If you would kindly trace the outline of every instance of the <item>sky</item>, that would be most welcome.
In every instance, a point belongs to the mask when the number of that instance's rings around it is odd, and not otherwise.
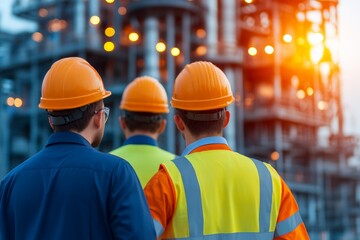
[[[360,0],[340,0],[339,3],[338,13],[339,21],[339,38],[340,70],[341,72],[343,108],[345,120],[345,124],[344,128],[345,134],[355,134],[360,136],[360,107],[357,105],[360,105],[360,61],[355,57],[360,57],[360,25]],[[35,29],[35,25],[15,17],[11,15],[11,5],[13,0],[0,0],[0,28],[5,29],[10,32],[17,32],[23,30],[28,30]]]

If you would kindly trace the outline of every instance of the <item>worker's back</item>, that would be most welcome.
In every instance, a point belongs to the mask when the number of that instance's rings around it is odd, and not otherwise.
[[[216,233],[231,234],[248,233],[249,238],[251,238],[251,232],[264,232],[264,240],[267,231],[268,236],[272,236],[275,230],[276,222],[279,212],[281,193],[281,184],[280,179],[277,174],[270,165],[251,159],[232,151],[226,150],[213,150],[193,153],[186,156],[186,159],[182,158],[176,160],[172,163],[165,163],[166,170],[171,176],[175,189],[180,189],[176,199],[177,203],[177,209],[170,227],[166,229],[163,238],[172,238],[174,231],[177,238],[186,237],[188,232],[193,232],[198,229],[200,235],[210,235]],[[189,225],[185,227],[182,224],[189,221]],[[192,167],[184,163],[184,161],[190,163]]]
[[[158,171],[160,164],[174,159],[175,155],[169,152],[158,147],[156,141],[148,136],[141,135],[131,137],[125,141],[124,145],[110,152],[110,153],[120,157],[124,159],[129,162],[134,169],[140,181],[143,188],[154,174]]]
[[[133,192],[142,188],[136,188],[135,183],[136,176],[128,163],[112,155],[99,152],[90,146],[88,142],[78,134],[67,132],[53,134],[44,150],[27,160],[21,165],[13,170],[3,181],[0,192],[0,212],[5,223],[0,221],[0,239],[112,239],[118,236],[131,238],[137,229],[130,229],[133,225],[144,231],[152,231],[150,215],[142,214],[148,211],[144,202],[139,203],[137,199],[131,197]],[[145,226],[138,225],[144,221],[145,216],[149,225]],[[123,228],[128,228],[126,233]],[[121,213],[121,217],[115,216]]]

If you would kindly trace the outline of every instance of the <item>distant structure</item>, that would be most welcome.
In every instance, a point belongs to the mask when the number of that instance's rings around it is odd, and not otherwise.
[[[232,85],[237,102],[229,108],[234,117],[225,133],[231,147],[244,154],[272,164],[286,180],[295,194],[312,240],[358,239],[360,235],[360,172],[348,165],[357,143],[355,137],[343,135],[343,115],[337,44],[338,37],[337,0],[130,0],[15,0],[12,9],[14,15],[36,23],[38,27],[36,32],[25,32],[13,35],[0,30],[0,176],[43,147],[51,131],[47,123],[46,112],[38,108],[42,78],[55,60],[69,56],[80,56],[87,59],[100,73],[106,86],[114,93],[106,103],[112,110],[101,149],[107,151],[121,144],[124,140],[118,125],[119,110],[118,106],[124,86],[138,75],[148,75],[158,78],[171,96],[174,79],[177,74],[187,63],[197,60],[210,60],[224,70]],[[172,123],[173,111],[169,115],[167,132],[160,140],[160,145],[179,154],[185,145]]]

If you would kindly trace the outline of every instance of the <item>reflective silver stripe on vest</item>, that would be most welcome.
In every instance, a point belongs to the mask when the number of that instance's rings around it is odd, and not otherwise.
[[[189,232],[191,237],[198,237],[203,236],[203,217],[202,204],[199,184],[196,175],[195,171],[191,163],[185,157],[181,157],[174,160],[173,161],[179,170],[180,174],[181,174],[184,187],[187,205],[188,217],[189,228]]]
[[[260,232],[269,232],[270,226],[271,207],[272,205],[272,179],[270,173],[268,169],[263,162],[259,161],[255,159],[252,159],[258,171],[260,183],[260,201],[259,222]]]
[[[177,167],[182,177],[187,204],[189,232],[190,236],[187,238],[175,238],[178,239],[187,239],[191,240],[204,239],[212,240],[223,239],[235,240],[235,239],[258,240],[269,240],[273,239],[274,233],[269,231],[272,200],[272,179],[270,173],[264,163],[257,160],[252,159],[258,171],[260,180],[260,210],[259,214],[260,232],[247,232],[209,235],[203,236],[203,214],[201,197],[199,184],[193,167],[189,160],[184,157],[180,157],[172,161]]]
[[[290,217],[278,223],[275,232],[275,236],[281,236],[286,234],[296,229],[298,225],[299,225],[303,222],[301,217],[299,211],[298,211]]]

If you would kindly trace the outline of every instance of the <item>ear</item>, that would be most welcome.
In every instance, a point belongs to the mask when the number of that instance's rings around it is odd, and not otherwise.
[[[179,117],[181,116],[175,115],[174,116],[174,121],[176,125],[178,130],[182,132],[183,131],[185,130],[185,124],[181,118]]]
[[[227,109],[225,112],[224,122],[223,123],[223,128],[227,128],[226,127],[228,124],[230,120],[230,113]]]
[[[119,124],[122,130],[124,130],[128,127],[126,127],[125,119],[124,118],[120,116],[118,119],[119,119]]]
[[[160,123],[160,126],[157,132],[159,135],[163,133],[166,127],[167,121],[166,119],[162,119]]]
[[[102,125],[102,119],[105,119],[100,115],[104,113],[101,112],[101,114],[96,114],[93,115],[93,122],[96,128],[100,128]]]
[[[52,120],[50,116],[48,116],[48,121],[51,128],[54,129],[54,126]]]

